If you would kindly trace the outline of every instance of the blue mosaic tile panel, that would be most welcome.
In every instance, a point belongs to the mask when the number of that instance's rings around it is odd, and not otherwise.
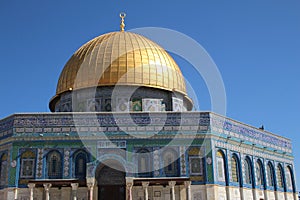
[[[218,128],[223,131],[222,132],[226,131],[236,133],[247,138],[255,139],[261,141],[262,141],[281,147],[287,148],[291,148],[292,146],[290,140],[286,139],[283,138],[259,129],[242,124],[224,117],[219,116],[211,113],[211,126],[214,127]]]

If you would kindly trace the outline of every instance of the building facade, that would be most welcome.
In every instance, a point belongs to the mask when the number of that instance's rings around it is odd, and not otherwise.
[[[201,200],[297,200],[295,173],[291,141],[278,135],[241,123],[215,113],[191,111],[193,104],[186,91],[184,80],[179,67],[169,54],[154,42],[140,35],[124,31],[124,16],[122,14],[121,31],[104,34],[90,41],[77,50],[66,64],[59,78],[56,94],[50,101],[49,107],[52,113],[38,113],[16,114],[0,120],[0,199],[18,199],[22,200],[57,199],[90,200],[100,199],[143,200],[147,199],[160,200],[176,199]]]

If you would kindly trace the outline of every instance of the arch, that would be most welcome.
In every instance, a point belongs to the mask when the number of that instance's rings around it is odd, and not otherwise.
[[[233,155],[232,153],[231,162],[231,171],[232,181],[235,183],[239,183],[240,186],[242,186],[242,182],[241,171],[240,161],[237,155],[234,153]]]
[[[256,164],[256,184],[259,186],[263,186],[264,188],[266,187],[265,176],[264,170],[263,163],[260,159],[257,159]]]
[[[97,167],[95,176],[97,181],[98,189],[98,200],[112,199],[116,199],[125,200],[125,183],[126,185],[125,177],[126,173],[125,172],[125,167],[119,162],[115,160],[106,160],[106,162],[104,163],[100,163]]]
[[[96,179],[97,177],[98,179],[100,171],[106,166],[107,167],[109,167],[115,170],[120,171],[125,173],[126,171],[126,166],[121,161],[114,158],[112,159],[103,159],[99,162],[97,162],[97,166],[94,173]]]
[[[152,161],[151,157],[152,157],[150,152],[146,149],[143,148],[137,151],[137,173],[139,177],[152,177]]]
[[[205,165],[203,157],[203,149],[201,149],[201,147],[194,146],[196,147],[190,147],[188,151],[189,172],[190,177],[191,176],[195,176],[194,180],[200,181],[204,181],[205,179]]]
[[[252,163],[249,157],[247,156],[244,161],[244,165],[245,181],[244,179],[246,185],[247,184],[251,184],[253,188],[254,186],[254,181],[253,176]]]
[[[75,152],[73,158],[74,170],[74,174],[75,178],[77,178],[81,180],[84,180],[86,177],[86,168],[87,164],[89,161],[88,155],[86,151],[82,150],[79,150]]]
[[[276,188],[275,187],[275,180],[274,176],[275,178],[275,173],[274,169],[273,164],[269,161],[267,165],[267,178],[268,186]]]
[[[178,153],[174,150],[170,148],[167,148],[162,154],[162,156],[163,172],[165,176],[170,177],[179,176],[179,158]]]
[[[6,185],[7,181],[7,177],[8,163],[8,157],[7,153],[3,153],[0,158],[0,187],[4,187]]]
[[[49,179],[61,179],[62,177],[62,173],[63,165],[61,153],[56,150],[52,150],[54,151],[50,151],[47,155],[47,175]]]
[[[217,169],[218,181],[225,182],[227,186],[229,183],[228,176],[228,172],[227,163],[225,158],[226,158],[224,153],[223,150],[218,150],[216,154]]]
[[[277,166],[276,174],[277,182],[277,187],[280,188],[284,188],[285,191],[286,189],[285,190],[284,178],[284,174],[283,169],[281,164],[279,163]]]
[[[286,184],[287,190],[293,191],[294,194],[296,191],[295,183],[294,174],[291,166],[287,166],[286,180]]]
[[[35,174],[35,165],[36,153],[31,150],[27,150],[21,154],[21,163],[20,178],[34,178]]]

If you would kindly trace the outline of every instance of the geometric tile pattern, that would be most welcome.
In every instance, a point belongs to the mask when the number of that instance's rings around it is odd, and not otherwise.
[[[38,150],[37,161],[36,176],[38,178],[42,178],[43,174],[43,149],[39,148]]]
[[[63,133],[64,127],[74,127],[74,121],[77,127],[90,127],[85,131],[95,130],[97,131],[101,129],[107,132],[109,127],[117,127],[114,129],[110,128],[110,131],[121,131],[117,126],[128,127],[148,125],[161,125],[161,120],[166,119],[162,131],[179,130],[191,130],[191,127],[198,126],[192,129],[193,131],[206,132],[213,128],[213,132],[220,132],[239,138],[249,139],[249,142],[263,142],[270,145],[275,148],[291,149],[291,142],[290,140],[247,125],[243,124],[222,116],[208,112],[194,112],[192,113],[159,113],[151,114],[151,117],[144,113],[131,113],[131,119],[129,119],[127,114],[117,113],[119,114],[85,114],[78,116],[71,114],[59,114],[55,113],[39,114],[17,114],[2,120],[0,120],[0,138],[8,134],[13,130],[17,133],[31,133],[35,132],[39,133],[52,132]]]
[[[273,145],[273,147],[282,147],[287,149],[291,149],[292,146],[290,140],[287,139],[279,136],[276,136],[265,131],[239,123],[230,119],[211,113],[210,114],[211,126],[215,128],[215,130],[219,130],[217,128],[224,133],[233,133],[233,137],[238,137],[242,139],[249,139],[250,142],[254,142],[257,143],[258,141],[265,142],[265,143]]]
[[[185,153],[186,149],[185,146],[180,146],[180,156],[181,154],[180,159],[180,164],[181,172],[181,176],[186,176],[186,160]]]
[[[69,175],[69,168],[70,162],[69,164],[70,149],[65,149],[64,152],[64,165],[63,163],[64,167],[64,171],[63,175],[64,177],[68,177]]]

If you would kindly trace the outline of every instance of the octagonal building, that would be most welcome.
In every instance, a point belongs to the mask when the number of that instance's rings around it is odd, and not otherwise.
[[[211,112],[193,111],[193,103],[187,92],[185,81],[180,68],[169,54],[161,46],[141,35],[124,31],[124,15],[122,15],[121,30],[98,36],[80,47],[71,57],[63,68],[58,81],[56,92],[49,102],[50,113],[30,113],[14,114],[0,120],[0,199],[17,200],[58,200],[62,199],[81,200],[207,200],[297,200],[294,161],[291,140]]]

